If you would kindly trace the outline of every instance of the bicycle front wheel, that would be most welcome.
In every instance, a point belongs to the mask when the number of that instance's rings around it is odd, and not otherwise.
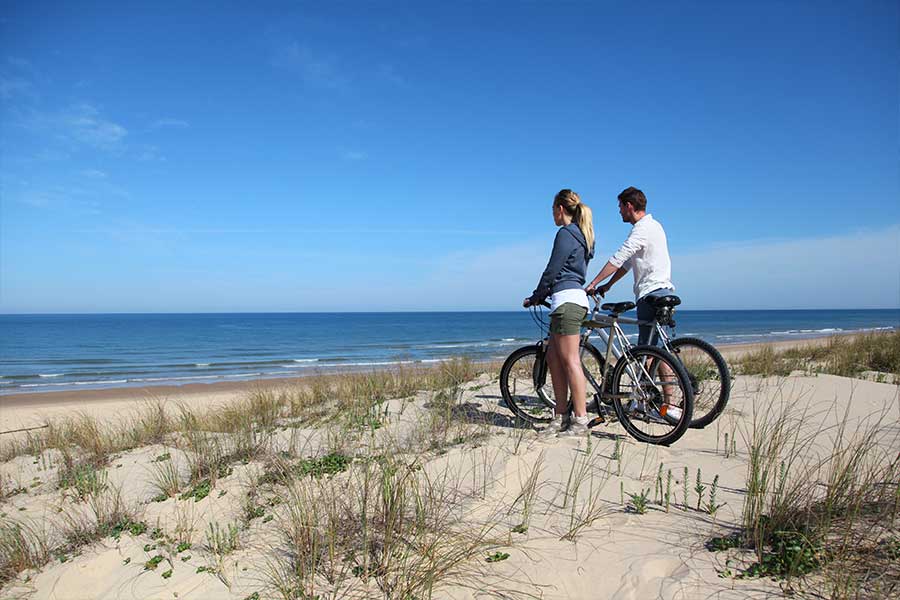
[[[730,397],[731,377],[727,364],[722,356],[714,346],[699,338],[684,337],[672,339],[670,343],[673,353],[685,367],[692,387],[693,395],[693,418],[690,424],[690,428],[703,428],[712,423],[723,411]]]
[[[622,425],[631,436],[642,442],[660,445],[670,445],[683,435],[691,423],[693,408],[692,391],[688,375],[683,365],[668,352],[657,347],[647,345],[631,347],[625,356],[618,360],[612,375],[611,388],[614,409]]]
[[[505,360],[500,373],[500,386],[503,399],[509,409],[519,418],[529,423],[547,423],[552,419],[555,405],[552,389],[552,382],[545,358],[537,344],[517,349]]]

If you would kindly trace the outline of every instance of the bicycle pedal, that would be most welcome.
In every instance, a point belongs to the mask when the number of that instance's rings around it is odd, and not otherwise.
[[[591,420],[586,426],[590,429],[598,425],[606,423],[606,421],[603,416],[598,416]]]

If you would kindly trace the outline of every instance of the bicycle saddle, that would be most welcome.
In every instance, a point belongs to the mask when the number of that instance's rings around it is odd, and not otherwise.
[[[617,314],[625,312],[630,310],[634,308],[636,303],[627,301],[626,302],[610,303],[605,303],[601,305],[601,310],[608,311]]]
[[[656,308],[672,307],[680,305],[681,301],[679,297],[675,295],[666,295],[662,296],[647,296],[645,299],[650,305]]]

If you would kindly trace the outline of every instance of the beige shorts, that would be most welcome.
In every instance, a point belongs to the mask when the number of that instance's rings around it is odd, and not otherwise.
[[[587,313],[587,308],[574,303],[566,302],[556,308],[550,315],[551,320],[550,327],[550,332],[559,335],[580,335],[582,323]]]

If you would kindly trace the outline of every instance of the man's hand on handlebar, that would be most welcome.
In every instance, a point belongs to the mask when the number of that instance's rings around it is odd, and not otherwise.
[[[527,308],[531,306],[531,301],[530,296],[529,298],[525,298],[522,305],[523,305],[523,307]]]
[[[611,286],[609,284],[605,284],[598,287],[588,286],[585,290],[588,296],[594,296],[598,295],[603,298],[609,290]]]

